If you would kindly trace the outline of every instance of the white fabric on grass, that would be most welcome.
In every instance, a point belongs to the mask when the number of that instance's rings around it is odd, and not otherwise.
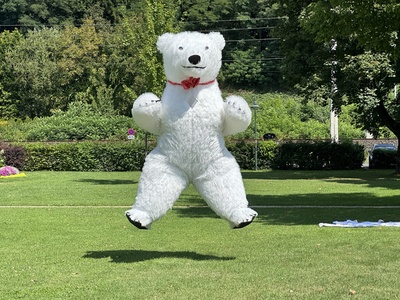
[[[347,220],[345,221],[335,221],[332,223],[319,223],[320,228],[321,227],[343,227],[352,228],[373,227],[400,227],[400,222],[384,222],[383,220],[379,220],[376,222],[367,221],[359,222],[356,220]]]

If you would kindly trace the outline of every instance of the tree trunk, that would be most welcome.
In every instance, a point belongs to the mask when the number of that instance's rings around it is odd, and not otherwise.
[[[400,175],[400,138],[398,135],[398,145],[397,149],[396,162],[396,174],[399,175]]]

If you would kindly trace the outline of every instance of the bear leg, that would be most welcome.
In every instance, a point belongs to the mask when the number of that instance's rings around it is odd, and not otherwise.
[[[140,229],[150,229],[151,223],[161,218],[171,208],[182,192],[188,186],[188,180],[181,170],[167,162],[162,155],[152,153],[147,156],[142,173],[139,180],[138,191],[135,202],[132,208],[125,213],[130,223]]]
[[[194,183],[197,189],[209,206],[213,209],[216,214],[229,221],[232,228],[242,228],[250,224],[258,214],[253,209],[249,208],[244,186],[239,167],[233,158],[227,158],[226,160],[216,164],[210,168],[200,177]]]

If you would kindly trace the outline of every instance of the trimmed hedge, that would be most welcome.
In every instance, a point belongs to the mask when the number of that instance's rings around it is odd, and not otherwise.
[[[3,140],[11,142],[15,142],[30,141],[34,142],[39,141],[68,141],[73,140],[80,141],[89,140],[93,141],[104,140],[126,140],[128,128],[137,128],[133,118],[117,115],[104,115],[94,112],[88,103],[75,102],[70,104],[67,112],[57,111],[52,116],[48,117],[36,118],[32,120],[18,121],[10,121],[0,124],[0,134]],[[139,131],[137,136],[143,136],[143,132]]]
[[[46,170],[59,171],[136,171],[141,170],[144,160],[144,146],[139,143],[133,142],[88,142],[60,143],[50,143],[52,144],[41,143],[23,144],[27,153],[27,157],[25,163],[24,170],[29,171]]]
[[[253,142],[239,141],[228,141],[226,144],[227,149],[229,150],[236,159],[241,169],[245,169],[250,170],[255,169],[255,149],[256,149],[254,141]],[[271,168],[273,162],[274,154],[276,150],[277,144],[273,141],[259,141],[257,149],[257,165],[259,169],[266,169]]]
[[[292,169],[311,170],[334,169],[354,169],[361,168],[364,158],[364,146],[359,144],[345,143],[332,143],[329,141],[324,142],[290,142],[284,143],[277,147],[277,151],[273,163],[273,168],[278,169]]]
[[[372,162],[370,161],[369,169],[375,168],[379,169],[388,168],[395,168],[397,161],[397,153],[398,152],[389,150],[381,149],[377,149],[373,151],[373,156],[374,158]]]
[[[57,171],[139,171],[142,169],[145,157],[144,143],[135,141],[133,142],[101,142],[85,141],[85,142],[35,143],[25,143],[21,144],[25,150],[26,154],[23,170],[28,171],[48,170]],[[227,142],[227,147],[237,159],[238,163],[242,169],[254,169],[255,163],[254,148],[254,143],[241,142]],[[275,150],[276,144],[270,140],[266,142],[260,142],[258,146],[258,168],[263,169],[270,168]],[[148,151],[153,147],[153,143],[150,143]]]
[[[48,170],[55,171],[141,171],[145,157],[144,142],[136,140],[129,142],[116,141],[100,142],[89,141],[79,142],[45,143],[38,142],[34,143],[8,144],[0,144],[1,148],[5,150],[6,164],[28,171]],[[328,142],[287,142],[279,145],[274,141],[259,141],[258,146],[258,169],[296,169],[309,170],[332,169],[356,169],[361,167],[364,160],[364,146],[357,144],[346,143],[340,144]],[[255,146],[254,141],[226,141],[227,148],[235,157],[241,169],[255,169]],[[150,143],[150,148],[154,147],[154,143]]]

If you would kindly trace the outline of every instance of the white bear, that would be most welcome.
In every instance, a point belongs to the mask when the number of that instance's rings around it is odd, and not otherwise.
[[[126,216],[132,224],[141,229],[149,229],[152,222],[162,217],[170,209],[183,191],[189,184],[193,184],[199,193],[216,214],[229,221],[232,228],[241,228],[251,223],[258,213],[249,208],[239,167],[235,159],[225,146],[224,137],[245,130],[251,122],[251,111],[246,101],[238,96],[229,96],[224,102],[216,79],[221,66],[222,52],[226,42],[219,32],[212,32],[207,34],[196,32],[182,32],[177,34],[165,33],[157,39],[157,48],[162,53],[167,81],[161,100],[152,93],[144,93],[133,102],[132,115],[138,126],[158,136],[156,147],[146,158],[138,186],[138,192],[132,209],[126,211]]]

